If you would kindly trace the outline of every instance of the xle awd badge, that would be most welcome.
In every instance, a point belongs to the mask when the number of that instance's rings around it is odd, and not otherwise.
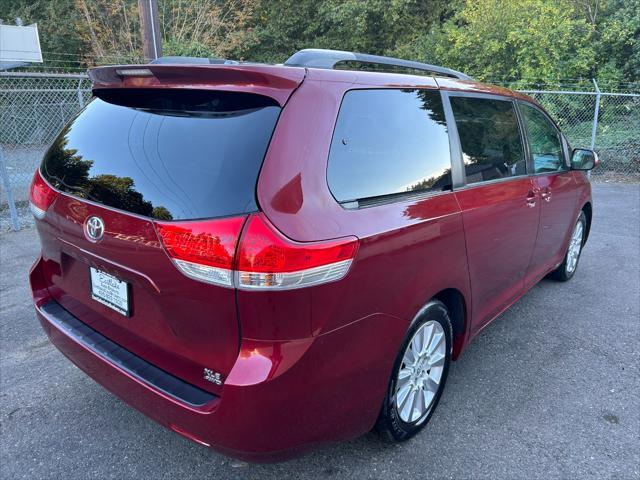
[[[210,369],[206,368],[204,368],[204,379],[217,385],[222,385],[222,383],[221,374]]]

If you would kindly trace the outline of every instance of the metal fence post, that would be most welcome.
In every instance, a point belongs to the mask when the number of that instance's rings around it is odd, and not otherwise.
[[[601,92],[597,84],[595,79],[592,79],[595,88],[596,94],[594,115],[592,131],[591,142],[591,149],[595,149],[596,141],[596,136],[598,123],[599,113],[600,106]]]
[[[599,88],[595,79],[592,79],[595,89],[596,93],[595,102],[594,116],[592,129],[591,144],[591,149],[595,151],[597,129],[599,116],[600,102],[601,96],[601,92]],[[591,170],[587,171],[587,175],[590,179],[591,175]]]
[[[17,211],[8,175],[8,172],[5,164],[2,145],[0,145],[0,175],[2,178],[3,185],[7,195],[7,200],[10,213],[12,227],[14,231],[20,230],[20,223],[19,223]]]
[[[77,97],[80,108],[80,109],[84,108],[84,101],[83,94],[81,90],[81,87],[83,79],[81,77],[78,81],[77,90]]]

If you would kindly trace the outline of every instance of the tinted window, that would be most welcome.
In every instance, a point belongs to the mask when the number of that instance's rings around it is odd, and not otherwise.
[[[328,166],[328,180],[331,191],[338,201],[347,201],[400,193],[447,189],[451,187],[450,171],[451,165],[447,130],[439,91],[417,90],[388,90],[354,90],[347,93],[343,99],[332,142]]]
[[[550,120],[539,110],[525,104],[520,104],[522,114],[527,132],[530,148],[533,159],[535,173],[554,172],[567,169],[564,158],[562,144],[560,136],[557,130]]]
[[[473,183],[526,174],[526,162],[524,158],[522,142],[513,102],[480,98],[454,96],[450,97],[462,148],[467,183]]]
[[[160,219],[190,219],[223,216],[256,210],[255,189],[258,173],[280,111],[274,101],[265,97],[241,93],[189,91],[143,91],[128,90],[121,93],[105,91],[65,128],[45,155],[41,169],[44,176],[53,186],[77,196],[126,211]]]

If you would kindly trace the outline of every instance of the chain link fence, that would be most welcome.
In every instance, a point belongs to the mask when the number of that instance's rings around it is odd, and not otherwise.
[[[523,90],[522,92],[534,97],[551,115],[557,121],[572,147],[586,147],[594,149],[598,152],[602,164],[591,173],[594,181],[640,182],[640,94],[624,93],[557,91]]]
[[[0,230],[18,229],[33,222],[28,210],[28,192],[31,178],[45,151],[61,129],[91,99],[91,83],[85,74],[56,74],[3,72],[0,76]],[[559,123],[572,146],[592,147],[600,154],[601,166],[592,172],[594,180],[640,182],[640,94],[629,94],[593,92],[527,90],[522,92],[530,95],[540,102]]]
[[[85,74],[58,74],[5,72],[0,74],[0,230],[15,229],[28,225],[33,221],[28,208],[28,191],[33,174],[46,150],[63,127],[91,99],[91,82]]]

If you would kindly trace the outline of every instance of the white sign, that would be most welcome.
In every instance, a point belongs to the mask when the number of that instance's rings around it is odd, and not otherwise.
[[[43,61],[39,40],[37,24],[27,26],[7,25],[2,24],[0,27],[0,69],[6,69],[24,65],[30,63],[42,63]]]

